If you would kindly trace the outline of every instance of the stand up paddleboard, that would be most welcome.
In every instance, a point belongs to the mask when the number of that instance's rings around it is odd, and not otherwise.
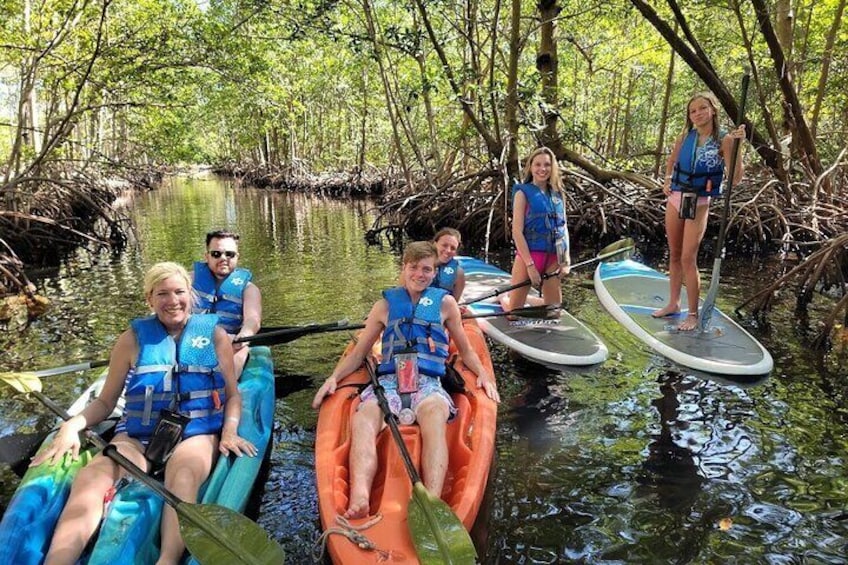
[[[546,364],[582,366],[600,363],[607,359],[608,351],[603,342],[588,328],[564,309],[559,309],[559,318],[547,319],[519,318],[511,321],[505,316],[478,319],[479,325],[492,340],[507,346],[528,359]],[[487,294],[510,284],[510,274],[492,265],[478,259],[469,257],[457,257],[465,274],[466,284],[463,296],[469,299]],[[497,297],[493,297],[487,301],[471,304],[467,308],[474,314],[504,314]]]
[[[717,309],[713,313],[712,322],[708,331],[679,331],[675,328],[689,312],[684,308],[676,315],[655,319],[650,314],[668,303],[669,289],[669,278],[641,263],[631,260],[599,264],[594,274],[594,286],[600,301],[613,317],[637,337],[662,355],[683,366],[706,372],[727,375],[764,375],[771,371],[773,364],[772,357],[762,345],[733,320]],[[681,296],[681,304],[687,304],[685,286]]]

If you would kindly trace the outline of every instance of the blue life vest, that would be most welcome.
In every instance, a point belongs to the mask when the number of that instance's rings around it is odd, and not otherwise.
[[[130,323],[140,347],[134,374],[126,385],[124,418],[129,436],[142,440],[149,439],[159,418],[159,410],[166,409],[177,411],[191,419],[184,432],[183,438],[204,434],[219,433],[222,427],[225,398],[224,379],[219,371],[214,341],[214,331],[218,321],[215,315],[191,315],[177,343],[155,316],[136,319]]]
[[[711,136],[707,140],[701,148],[697,148],[698,133],[693,127],[689,132],[682,143],[674,169],[671,187],[672,191],[697,192],[700,197],[720,197],[725,165],[720,152],[721,143]]]
[[[437,266],[436,275],[431,284],[434,287],[446,290],[452,294],[454,289],[459,267],[459,262],[454,258],[447,263]]]
[[[554,191],[546,192],[531,183],[525,183],[513,186],[513,197],[519,191],[524,193],[527,203],[523,233],[530,251],[556,253],[556,239],[562,239],[567,244],[568,239],[563,199],[561,193]]]
[[[206,263],[198,261],[194,265],[194,275],[193,288],[196,294],[196,302],[192,313],[199,314],[213,313],[218,315],[220,324],[229,334],[235,334],[240,331],[243,318],[243,294],[252,278],[251,272],[247,269],[237,268],[231,273],[216,287],[216,279]]]
[[[382,292],[389,305],[387,326],[382,335],[382,360],[377,369],[378,376],[395,376],[395,364],[394,355],[403,352],[409,348],[417,352],[418,374],[440,378],[445,372],[445,362],[448,356],[448,337],[441,320],[441,302],[448,292],[431,286],[423,291],[417,304],[413,305],[406,289],[399,286]]]

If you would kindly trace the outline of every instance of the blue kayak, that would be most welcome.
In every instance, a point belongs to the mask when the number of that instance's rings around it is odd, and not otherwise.
[[[18,565],[36,565],[43,562],[56,523],[69,494],[72,481],[76,474],[95,454],[95,450],[86,450],[77,462],[66,461],[51,467],[46,463],[27,470],[0,523],[0,562]],[[220,458],[202,489],[199,502],[218,504],[239,512],[244,510],[270,443],[274,414],[274,378],[270,350],[266,347],[253,347],[239,383],[243,404],[239,434],[252,442],[258,449],[257,457]],[[100,531],[91,551],[80,563],[105,565],[119,563],[154,564],[159,555],[160,522],[163,500],[139,482],[129,479],[116,484],[116,493],[108,505]],[[105,379],[105,373],[80,398],[68,411],[72,414],[77,413],[99,393]],[[120,403],[113,416],[119,416],[122,408]],[[48,437],[43,444],[48,445],[52,438]]]
[[[598,336],[563,308],[558,310],[558,315],[551,319],[530,319],[508,320],[498,300],[493,298],[471,304],[467,307],[474,315],[494,315],[479,318],[478,323],[485,333],[494,341],[507,346],[528,359],[545,364],[579,366],[593,365],[605,361],[608,356],[608,349]],[[457,256],[458,260],[465,274],[466,284],[462,299],[471,300],[510,285],[510,274],[493,265],[472,257]]]

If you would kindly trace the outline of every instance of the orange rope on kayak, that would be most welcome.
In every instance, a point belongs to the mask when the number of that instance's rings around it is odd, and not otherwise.
[[[378,555],[378,561],[383,561],[388,560],[391,556],[391,552],[378,549],[376,545],[361,532],[371,527],[382,519],[382,515],[378,512],[374,517],[362,524],[354,526],[347,519],[338,514],[335,519],[336,526],[329,528],[323,532],[313,545],[313,558],[316,562],[323,562],[327,541],[330,535],[335,534],[342,535],[355,544],[361,549],[368,551],[375,551]]]

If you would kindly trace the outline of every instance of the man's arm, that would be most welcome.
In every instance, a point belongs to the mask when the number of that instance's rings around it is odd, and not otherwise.
[[[249,282],[243,294],[242,317],[242,327],[235,339],[252,336],[258,332],[261,326],[262,309],[261,300],[261,294],[257,286]],[[237,343],[232,346],[236,351],[246,345],[242,343]]]

